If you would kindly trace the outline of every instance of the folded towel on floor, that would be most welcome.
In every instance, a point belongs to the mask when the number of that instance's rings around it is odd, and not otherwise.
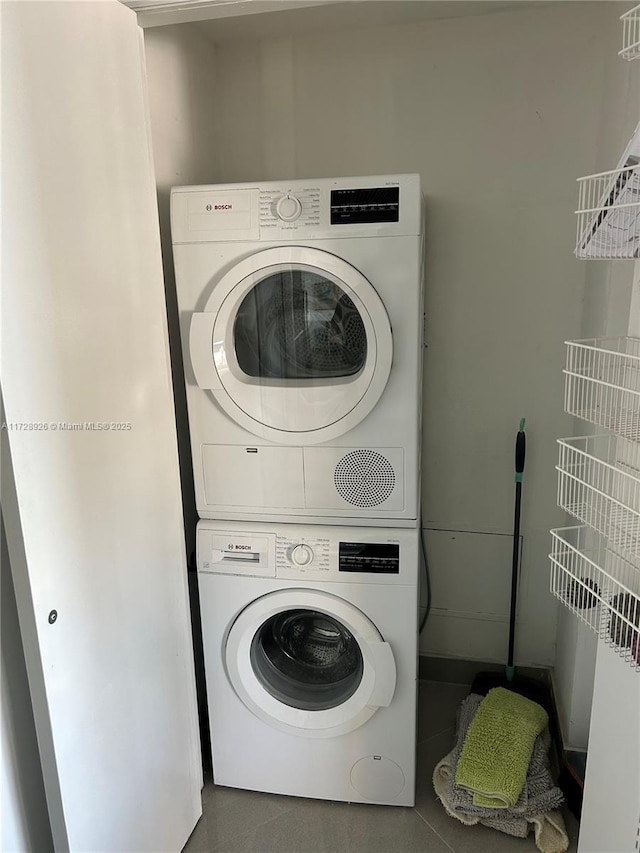
[[[562,816],[558,809],[564,799],[561,790],[555,786],[549,769],[548,752],[550,737],[547,729],[536,739],[523,789],[514,808],[498,809],[473,805],[473,793],[455,784],[456,769],[469,728],[484,697],[472,694],[464,700],[460,708],[455,747],[435,767],[433,778],[434,789],[448,814],[464,824],[471,825],[479,823],[517,837],[525,838],[533,828],[538,849],[544,853],[564,853],[568,848],[569,843]]]
[[[466,825],[474,825],[479,823],[485,826],[499,830],[515,837],[524,838],[528,836],[530,829],[533,829],[536,847],[542,853],[566,853],[569,847],[569,841],[562,813],[557,809],[533,816],[526,820],[522,818],[504,821],[465,816],[452,812],[449,808],[446,800],[441,797],[441,801],[448,814]]]
[[[474,805],[490,808],[508,808],[515,805],[523,789],[536,738],[548,724],[547,712],[539,705],[512,691],[500,687],[492,689],[481,703],[470,725],[457,766],[455,780],[458,785],[472,791]]]

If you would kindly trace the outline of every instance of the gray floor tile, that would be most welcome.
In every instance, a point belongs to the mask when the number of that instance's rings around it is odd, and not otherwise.
[[[457,709],[469,691],[465,686],[423,681],[419,683],[417,774],[416,805],[414,809],[308,800],[218,787],[209,782],[203,791],[203,815],[185,848],[185,853],[415,853],[533,853],[537,850],[532,833],[527,839],[517,839],[483,826],[465,826],[446,814],[433,789],[432,778],[434,766],[453,747]],[[573,852],[577,850],[578,823],[570,814],[565,818]]]
[[[565,808],[564,813],[565,821],[570,842],[569,853],[573,853],[573,851],[577,851],[578,847],[579,823],[577,819]]]
[[[216,786],[209,782],[203,789],[203,815],[184,849],[185,853],[201,853],[216,849],[230,839],[254,829],[287,811],[290,806],[290,798],[273,795]]]
[[[252,831],[212,848],[215,853],[426,853],[453,853],[450,849],[413,809],[303,800],[298,800],[287,813],[266,823]]]
[[[184,853],[208,853],[210,848],[207,827],[207,821],[204,814],[198,822],[182,852]]]
[[[424,740],[450,728],[455,725],[456,713],[462,701],[468,694],[469,688],[463,685],[451,684],[428,681],[420,681],[418,688],[418,744]]]

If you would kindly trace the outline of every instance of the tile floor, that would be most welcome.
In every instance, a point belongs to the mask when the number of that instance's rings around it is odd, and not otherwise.
[[[414,809],[320,801],[221,788],[208,781],[203,791],[203,814],[185,848],[183,853],[452,853],[537,853],[532,833],[527,839],[517,839],[481,826],[466,827],[447,815],[433,792],[431,778],[434,765],[451,749],[455,728],[456,709],[468,692],[467,686],[421,681],[419,685],[419,703],[416,804]],[[577,822],[569,813],[565,813],[572,851],[577,851]]]

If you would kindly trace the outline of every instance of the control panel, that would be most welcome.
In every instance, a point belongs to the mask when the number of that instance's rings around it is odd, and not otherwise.
[[[318,187],[308,186],[299,186],[293,191],[285,187],[279,188],[264,188],[260,191],[259,218],[262,239],[268,238],[269,231],[277,232],[297,230],[302,227],[307,228],[319,228],[321,224],[321,192]]]
[[[372,541],[371,533],[365,538],[370,541],[362,541],[343,528],[341,532],[343,539],[326,536],[278,533],[276,540],[276,577],[325,580],[393,582],[393,576],[400,575],[400,542],[396,539],[386,539],[382,536]]]
[[[296,231],[302,228],[319,228],[323,225],[361,225],[385,223],[398,223],[400,218],[400,190],[398,186],[388,187],[341,189],[331,190],[327,199],[319,187],[303,186],[295,189],[272,188],[260,190],[259,221],[263,240],[269,231]]]
[[[324,537],[304,537],[292,535],[278,535],[276,545],[276,567],[278,575],[306,574],[310,572],[315,575],[329,573],[331,566],[330,554],[331,550],[331,539]]]
[[[417,577],[418,549],[418,532],[409,530],[380,530],[357,528],[317,528],[311,525],[267,525],[261,530],[249,531],[230,522],[228,529],[209,528],[210,521],[204,520],[198,524],[197,543],[198,570],[213,573],[305,580],[355,582],[406,583],[408,577]]]
[[[415,175],[388,175],[367,177],[299,179],[255,184],[231,184],[191,187],[173,187],[171,194],[172,239],[174,243],[225,242],[241,241],[268,242],[344,237],[415,236],[421,233],[422,206],[419,177]]]

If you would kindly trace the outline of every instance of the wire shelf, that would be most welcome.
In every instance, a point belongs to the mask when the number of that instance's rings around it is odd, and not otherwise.
[[[566,342],[567,352],[565,373],[565,411],[585,421],[608,430],[628,440],[640,442],[640,338],[626,337],[592,339]]]
[[[558,503],[564,510],[608,539],[610,546],[633,557],[640,556],[640,445],[630,443],[611,435],[558,439],[559,448],[558,477]]]
[[[579,196],[577,215],[577,239],[575,253],[578,258],[607,260],[622,258],[636,258],[640,256],[640,163],[635,163],[606,172],[578,178]]]
[[[571,611],[636,670],[640,673],[640,569],[611,549],[605,540],[585,527],[570,527],[552,530],[551,575],[551,592]]]
[[[630,61],[640,56],[640,4],[621,16],[620,19],[623,23],[623,35],[622,42],[623,46],[618,55]]]

